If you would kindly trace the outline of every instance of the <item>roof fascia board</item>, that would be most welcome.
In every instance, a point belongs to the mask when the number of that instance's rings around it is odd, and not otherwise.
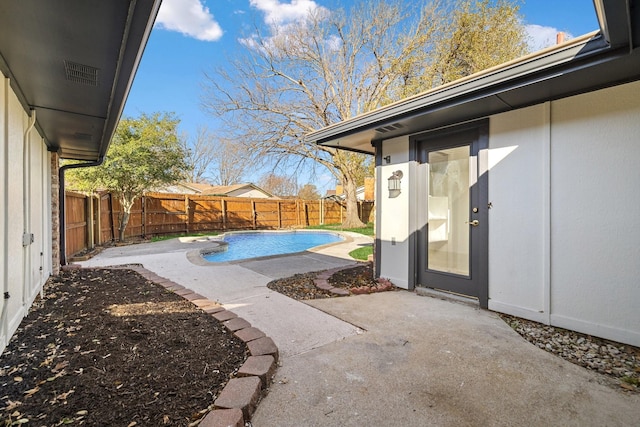
[[[629,4],[627,0],[593,0],[594,5],[601,31],[605,40],[613,47],[628,46],[632,36],[630,9]]]
[[[124,107],[152,29],[162,0],[138,0],[131,2],[128,16],[128,20],[122,42],[116,75],[113,86],[106,119],[99,150],[99,157],[106,155],[110,142],[124,109]]]
[[[582,59],[591,58],[610,50],[610,47],[598,33],[594,32],[573,40],[558,47],[553,47],[489,69],[397,102],[373,111],[310,133],[306,136],[306,140],[321,144],[345,135],[354,133],[360,130],[381,126],[394,121],[398,118],[414,115],[429,107],[467,95],[480,92],[499,85],[513,82],[517,85],[524,86],[536,81],[547,79],[560,72],[567,72],[561,68],[565,65],[570,65]]]

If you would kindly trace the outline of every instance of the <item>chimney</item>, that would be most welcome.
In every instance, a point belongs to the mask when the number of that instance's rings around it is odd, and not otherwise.
[[[560,44],[564,43],[565,39],[565,34],[562,32],[558,32],[556,38],[556,44]]]

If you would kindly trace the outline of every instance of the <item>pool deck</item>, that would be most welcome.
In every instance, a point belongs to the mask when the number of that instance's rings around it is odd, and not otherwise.
[[[131,264],[142,264],[146,269],[181,285],[211,300],[216,301],[270,336],[278,347],[281,356],[286,357],[304,353],[321,346],[361,333],[358,327],[273,291],[265,287],[270,281],[300,273],[311,272],[352,265],[356,263],[348,254],[352,250],[372,243],[372,238],[355,233],[343,232],[349,237],[348,241],[324,246],[317,250],[288,255],[222,263],[192,262],[193,255],[211,244],[205,241],[182,242],[178,239],[108,248],[89,260],[78,263],[84,267],[95,267]]]

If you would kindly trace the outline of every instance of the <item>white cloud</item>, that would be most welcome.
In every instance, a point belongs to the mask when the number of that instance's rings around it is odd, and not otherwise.
[[[529,39],[529,46],[532,51],[537,51],[555,45],[557,41],[557,33],[564,32],[564,41],[574,38],[572,34],[550,27],[533,24],[524,25]]]
[[[270,49],[276,46],[289,43],[289,35],[291,31],[295,31],[306,26],[311,16],[322,19],[327,16],[330,12],[327,8],[320,6],[313,0],[292,0],[288,2],[277,0],[250,0],[250,5],[264,14],[264,20],[269,32],[261,36],[254,34],[248,37],[239,39],[239,42],[250,49]]]
[[[176,31],[193,38],[204,41],[216,41],[222,37],[223,31],[218,23],[210,12],[208,8],[203,5],[201,0],[163,0],[155,23],[161,28],[172,31]]]
[[[267,25],[276,26],[280,26],[291,22],[304,21],[311,12],[324,9],[312,0],[293,0],[289,3],[281,2],[277,0],[250,0],[250,4],[265,14],[264,20]]]

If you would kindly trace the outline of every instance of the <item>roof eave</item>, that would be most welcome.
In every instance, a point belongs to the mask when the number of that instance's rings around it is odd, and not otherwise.
[[[112,88],[112,94],[98,153],[98,159],[105,156],[117,125],[121,117],[140,62],[155,21],[162,0],[151,0],[146,2],[132,2],[126,32],[123,37],[117,75]]]
[[[630,62],[617,61],[629,69],[622,72],[585,77],[584,71],[590,67],[604,64],[633,54],[632,30],[640,19],[633,17],[623,1],[608,1],[594,0],[601,25],[601,30],[481,72],[364,114],[308,134],[305,140],[327,146],[373,154],[372,142],[474,119],[607,86],[613,84],[640,78],[640,71],[633,71],[638,55]],[[581,76],[584,81],[582,86],[572,80],[572,73]],[[534,91],[534,86],[545,90]],[[568,85],[559,84],[570,80]]]

